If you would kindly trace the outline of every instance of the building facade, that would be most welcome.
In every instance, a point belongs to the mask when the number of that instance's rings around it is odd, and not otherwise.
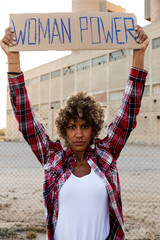
[[[97,99],[105,109],[106,113],[105,124],[101,135],[105,135],[105,130],[110,122],[113,120],[119,107],[125,87],[129,72],[130,67],[132,63],[133,50],[106,50],[98,51],[77,51],[65,57],[43,65],[25,72],[25,81],[29,96],[35,112],[39,120],[44,126],[48,135],[53,139],[57,138],[54,122],[58,111],[64,104],[69,95],[81,91],[87,91]],[[152,134],[153,125],[158,131],[160,128],[160,70],[159,66],[160,54],[160,32],[156,30],[160,28],[160,21],[156,21],[144,27],[144,29],[150,38],[150,43],[147,49],[145,59],[145,69],[149,70],[149,75],[147,81],[142,102],[141,117],[138,123],[138,129],[141,129],[141,137],[139,141],[142,143],[152,144],[149,135],[146,138],[146,129],[144,126],[148,125],[151,130],[150,134]],[[8,96],[7,103],[7,121],[6,138],[12,140],[21,140],[23,136],[18,132],[17,123],[12,112],[10,101]],[[130,142],[137,143],[136,138],[137,130],[135,130],[129,140]],[[154,137],[154,142],[158,140],[158,132]]]

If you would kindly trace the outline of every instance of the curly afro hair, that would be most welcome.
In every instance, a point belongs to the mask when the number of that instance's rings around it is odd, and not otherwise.
[[[79,92],[79,93],[71,95],[67,100],[65,106],[61,109],[60,110],[56,119],[56,124],[58,136],[64,140],[65,140],[65,145],[67,145],[66,134],[66,128],[71,117],[74,121],[78,121],[79,118],[85,120],[88,124],[92,126],[92,135],[91,139],[90,144],[93,144],[94,141],[98,136],[102,128],[104,121],[104,111],[100,104],[95,99],[95,98],[89,95],[85,92]]]

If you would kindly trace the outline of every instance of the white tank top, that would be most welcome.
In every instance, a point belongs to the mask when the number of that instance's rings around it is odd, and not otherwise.
[[[109,234],[110,228],[109,213],[108,196],[106,188],[104,184],[98,175],[92,169],[90,174],[86,175],[82,177],[77,177],[72,174],[67,180],[62,187],[60,191],[58,199],[59,209],[58,221],[56,226],[54,239],[57,240],[105,240]]]

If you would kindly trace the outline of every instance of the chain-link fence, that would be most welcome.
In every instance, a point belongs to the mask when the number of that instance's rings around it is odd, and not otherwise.
[[[160,109],[154,101],[153,104],[147,103],[143,103],[138,119],[138,123],[137,127],[132,133],[118,160],[118,165],[120,178],[122,198],[125,226],[126,240],[130,240],[134,239],[139,240],[160,239],[160,183],[160,144],[159,140],[160,120]],[[0,239],[45,239],[45,217],[42,192],[43,184],[43,169],[27,144],[22,140],[22,136],[18,132],[17,127],[17,123],[14,118],[13,113],[8,111],[6,135],[5,140],[0,142]],[[36,114],[45,127],[49,136],[55,138],[55,129],[52,124],[56,116],[56,111],[53,109],[45,111],[40,111],[35,109]],[[103,130],[102,135],[106,134],[108,122],[112,121],[116,114],[119,104],[114,104],[109,106],[108,110],[109,116]]]

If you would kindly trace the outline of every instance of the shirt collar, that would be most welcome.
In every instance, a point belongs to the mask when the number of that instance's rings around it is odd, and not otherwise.
[[[66,154],[67,158],[72,159],[73,158],[76,162],[76,155],[71,148],[69,144],[66,150]],[[93,150],[90,145],[89,145],[85,154],[86,157],[88,157],[92,156],[93,152],[92,154]]]
[[[66,156],[67,164],[70,170],[73,171],[75,167],[77,158],[76,155],[71,148],[70,145],[69,145],[66,150]],[[96,159],[95,159],[93,150],[90,145],[89,145],[87,150],[85,154],[85,158],[87,161],[91,158],[94,163],[97,164],[96,161]]]
[[[72,156],[76,157],[76,156],[74,152],[73,152],[70,146],[69,144],[66,150],[66,155],[68,159],[71,155]]]

